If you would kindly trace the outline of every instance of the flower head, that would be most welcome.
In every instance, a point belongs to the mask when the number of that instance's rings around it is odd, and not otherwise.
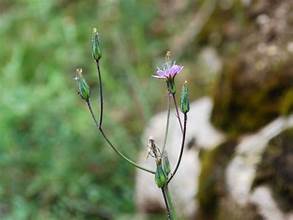
[[[177,65],[175,64],[175,60],[173,63],[170,59],[171,52],[169,51],[167,51],[166,56],[166,61],[161,68],[157,67],[156,75],[153,75],[153,77],[161,79],[165,79],[169,93],[174,95],[176,92],[175,80],[175,76],[181,72],[183,68],[183,66]]]
[[[156,73],[156,75],[153,75],[153,77],[161,79],[172,79],[178,74],[182,71],[183,67],[184,66],[176,65],[174,61],[171,66],[170,63],[171,62],[166,62],[160,69],[158,66]]]
[[[87,83],[82,74],[82,69],[77,69],[76,72],[76,77],[73,79],[77,81],[78,87],[78,93],[81,97],[83,99],[87,101],[89,100],[90,94],[90,88]]]

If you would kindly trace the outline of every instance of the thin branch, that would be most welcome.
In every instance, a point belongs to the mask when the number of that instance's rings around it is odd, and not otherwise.
[[[96,62],[98,73],[99,86],[100,100],[100,113],[99,124],[99,128],[103,127],[102,126],[103,116],[103,95],[102,80],[101,76],[100,69],[99,61],[97,59]]]
[[[128,158],[121,152],[115,147],[106,135],[103,130],[101,126],[100,128],[99,125],[93,112],[92,107],[90,101],[90,100],[89,100],[85,102],[87,102],[87,104],[88,108],[95,123],[97,128],[98,128],[104,138],[111,148],[121,157],[134,166],[140,169],[150,173],[155,174],[155,172],[153,171],[140,166],[141,165],[136,164],[135,162]]]
[[[169,207],[171,215],[171,220],[176,220],[176,213],[173,203],[168,187],[168,184],[166,184],[166,187],[165,185],[164,190],[166,197]]]
[[[166,192],[164,187],[162,188],[161,188],[163,196],[167,211],[167,214],[168,220],[172,220],[172,216],[170,208],[168,201]]]
[[[180,127],[182,134],[183,132],[183,128],[179,113],[178,107],[175,95],[176,94],[172,93],[172,97],[173,99],[176,112],[176,113]]]
[[[152,174],[155,174],[155,171],[150,170],[139,165],[130,159],[117,149],[112,143],[105,133],[102,127],[103,119],[103,111],[104,107],[103,103],[103,94],[102,81],[100,68],[98,59],[96,61],[98,73],[99,86],[100,102],[100,113],[99,122],[97,121],[92,109],[92,107],[90,101],[91,100],[87,100],[87,105],[93,119],[96,125],[103,137],[111,148],[121,157],[131,164],[139,169],[143,170]]]
[[[164,141],[162,151],[164,153],[166,146],[167,139],[169,127],[170,113],[170,95],[168,92],[168,103],[167,118],[165,132]]]
[[[185,143],[186,132],[187,118],[187,113],[185,113],[184,116],[184,122],[183,135],[182,140],[180,153],[179,158],[178,160],[175,168],[167,182],[167,184],[170,182],[175,175],[178,169],[181,162],[182,157]]]

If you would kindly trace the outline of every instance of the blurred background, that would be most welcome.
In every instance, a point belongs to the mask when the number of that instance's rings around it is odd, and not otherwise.
[[[283,27],[282,22],[288,14],[280,12],[276,25],[267,27],[268,17],[259,15],[267,11],[272,12],[282,3],[290,5],[290,1],[259,1],[252,3],[248,0],[237,1],[229,0],[138,0],[75,0],[0,0],[0,186],[0,219],[14,220],[35,219],[129,219],[129,215],[136,213],[134,202],[134,178],[135,170],[116,156],[107,146],[96,130],[85,105],[78,97],[74,80],[75,68],[83,68],[84,75],[93,89],[94,107],[98,115],[98,98],[96,72],[90,49],[90,39],[93,27],[97,28],[101,36],[103,55],[101,63],[105,92],[105,128],[112,136],[112,140],[130,157],[135,159],[138,152],[145,147],[146,142],[141,141],[141,135],[150,118],[156,113],[164,110],[166,105],[166,96],[164,83],[151,77],[157,66],[163,62],[166,51],[171,49],[173,57],[179,65],[184,65],[184,72],[177,78],[179,87],[186,79],[190,81],[191,99],[195,100],[204,95],[214,96],[219,84],[220,74],[226,66],[225,61],[232,65],[231,69],[237,73],[242,70],[236,68],[243,55],[252,58],[250,51],[259,50],[270,57],[255,65],[252,60],[246,61],[259,70],[264,70],[267,63],[279,65],[292,77],[292,65],[290,55],[293,49],[288,26]],[[227,115],[237,112],[223,104],[214,115],[214,122],[218,128],[222,128],[234,135],[240,132],[253,130],[280,114],[287,114],[292,110],[293,96],[291,78],[286,78],[286,83],[280,87],[292,91],[287,94],[289,101],[282,104],[282,110],[272,113],[257,125],[252,122],[236,131],[227,121]],[[276,26],[281,28],[276,30],[271,36],[267,34]],[[279,52],[286,51],[285,58],[281,60]],[[277,42],[273,48],[267,42]],[[238,124],[243,125],[243,115]],[[257,105],[259,100],[252,102]],[[225,89],[231,84],[227,83]]]

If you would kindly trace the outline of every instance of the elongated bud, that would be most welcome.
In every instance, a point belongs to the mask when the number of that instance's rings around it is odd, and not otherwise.
[[[167,152],[163,152],[162,163],[163,170],[165,173],[168,178],[169,173],[171,172],[170,163],[168,157]]]
[[[77,69],[76,71],[76,75],[75,80],[77,81],[78,85],[78,92],[82,99],[86,100],[87,101],[89,100],[90,94],[90,88],[87,83],[82,74],[82,69]]]
[[[163,169],[162,164],[158,164],[157,167],[157,169],[155,175],[155,181],[157,185],[159,188],[163,188],[166,185],[167,181],[167,177]]]
[[[92,52],[93,58],[97,61],[99,61],[102,56],[102,54],[100,44],[99,35],[96,28],[93,28],[92,43]]]
[[[183,113],[187,113],[190,109],[189,100],[189,96],[188,91],[187,82],[186,80],[182,88],[180,103],[181,110]]]

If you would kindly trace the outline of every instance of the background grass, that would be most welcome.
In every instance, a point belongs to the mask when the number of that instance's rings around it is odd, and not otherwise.
[[[84,103],[77,96],[73,79],[75,67],[84,67],[85,76],[93,87],[97,87],[94,64],[91,57],[90,46],[91,29],[96,26],[102,35],[103,51],[102,69],[105,83],[106,113],[106,129],[111,132],[113,140],[133,159],[137,151],[141,147],[140,134],[144,125],[153,111],[157,98],[158,83],[146,81],[153,72],[151,58],[161,49],[156,45],[163,44],[157,39],[150,40],[144,29],[155,14],[155,8],[146,1],[35,1],[1,1],[0,34],[1,38],[0,63],[1,78],[0,85],[0,122],[0,215],[2,219],[105,219],[114,218],[121,213],[134,212],[133,195],[133,179],[134,169],[117,158],[109,149],[95,130]]]

